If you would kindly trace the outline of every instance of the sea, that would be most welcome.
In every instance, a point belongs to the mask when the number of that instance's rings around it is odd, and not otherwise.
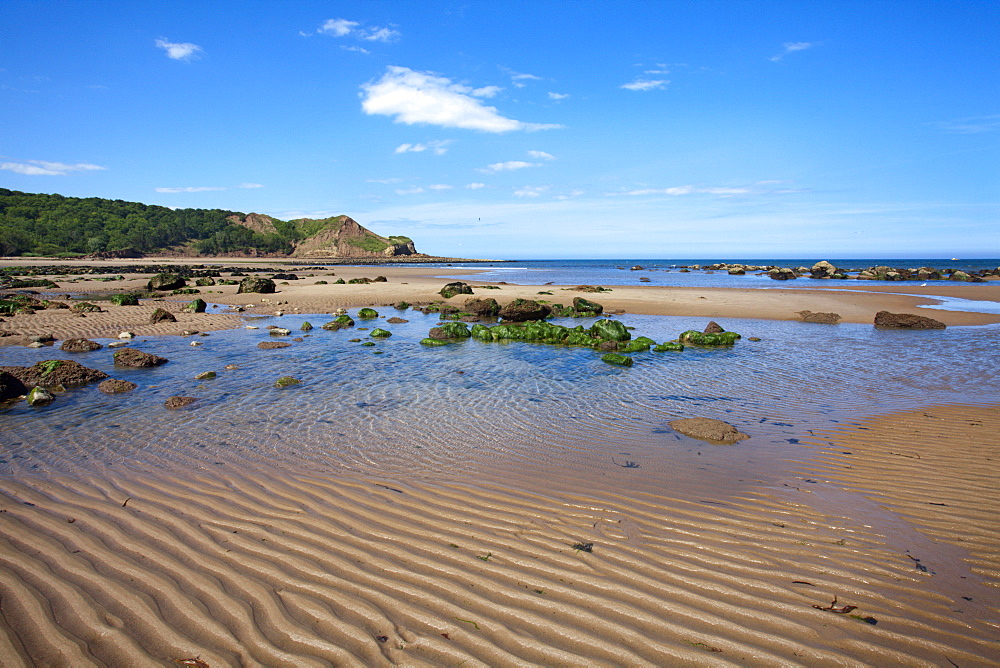
[[[683,491],[717,478],[720,484],[750,475],[763,480],[815,455],[815,434],[848,426],[870,416],[936,404],[1000,404],[1000,325],[917,331],[887,331],[861,324],[824,325],[751,319],[716,319],[744,337],[730,348],[691,348],[679,353],[636,352],[632,368],[609,366],[595,350],[515,342],[486,344],[472,339],[433,349],[419,343],[439,321],[434,314],[380,307],[377,321],[356,320],[356,327],[336,332],[321,329],[330,314],[247,316],[243,327],[199,337],[139,337],[129,345],[170,359],[166,365],[149,369],[115,368],[110,349],[72,354],[54,348],[0,347],[0,365],[30,365],[47,359],[71,359],[140,386],[128,394],[104,395],[93,385],[60,393],[52,404],[38,408],[19,401],[0,405],[0,475],[89,472],[93,468],[151,469],[258,464],[323,472],[375,472],[388,476],[462,474],[471,469],[548,471],[586,465],[590,473],[631,464],[653,484]],[[530,284],[633,285],[647,275],[649,284],[773,288],[790,284],[756,276],[679,271],[680,265],[711,264],[712,260],[514,261],[510,263],[441,264],[442,279],[456,269],[486,270],[476,278]],[[676,433],[668,422],[683,417],[711,417],[729,422],[751,437],[733,446],[714,446]],[[624,314],[618,317],[638,335],[666,342],[688,329],[704,329],[708,318]],[[975,269],[1000,267],[1000,261],[882,260],[830,260],[841,267],[891,266]],[[269,339],[268,324],[290,329],[303,339],[284,349],[260,350],[256,344]],[[811,267],[815,260],[747,260],[743,264]],[[163,404],[171,395],[197,398],[186,410],[167,410]],[[278,390],[274,380],[289,374],[302,383]],[[593,319],[555,319],[556,324],[591,326]],[[390,338],[370,338],[375,326],[390,330]],[[949,300],[975,311],[977,300]],[[214,380],[195,380],[203,371],[216,371]],[[983,299],[981,310],[997,304]]]

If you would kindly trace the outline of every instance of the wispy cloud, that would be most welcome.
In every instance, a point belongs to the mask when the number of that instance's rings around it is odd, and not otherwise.
[[[266,187],[262,184],[252,183],[241,183],[237,188],[246,189],[256,189]]]
[[[537,159],[552,160],[556,160],[555,156],[543,151],[531,150],[528,153],[530,157]]]
[[[473,182],[475,183],[470,183],[465,186],[466,189],[474,190],[478,190],[486,187],[486,184],[478,182]]]
[[[402,144],[396,148],[394,152],[398,154],[410,152],[417,153],[428,151],[432,152],[436,155],[444,155],[447,151],[447,146],[452,143],[452,140],[433,140],[427,142],[415,144],[407,143]]]
[[[505,162],[493,163],[484,168],[481,168],[477,170],[483,173],[495,173],[503,171],[512,171],[526,168],[540,166],[536,163],[532,163],[523,161],[507,161]]]
[[[338,18],[326,20],[315,32],[309,32],[299,31],[300,35],[309,37],[314,34],[326,35],[334,37],[350,37],[361,40],[376,42],[391,42],[401,37],[401,32],[393,28],[382,26],[366,26],[359,22]],[[358,50],[367,53],[364,49],[355,48],[349,50]]]
[[[399,178],[387,178],[385,179],[368,179],[365,181],[369,183],[390,184],[400,183],[403,180]]]
[[[441,191],[450,190],[454,188],[454,186],[446,184],[436,184],[428,186],[428,189],[434,191]]]
[[[107,168],[102,166],[86,163],[69,164],[65,163],[37,160],[29,160],[21,162],[0,162],[0,169],[24,175],[44,175],[48,176],[65,175],[73,172],[106,170]]]
[[[528,131],[557,128],[562,126],[550,124],[528,123],[502,116],[495,107],[487,106],[474,96],[475,89],[453,82],[449,79],[432,73],[413,70],[405,67],[390,66],[379,80],[362,85],[362,110],[368,115],[384,115],[394,117],[395,122],[410,124],[425,124],[500,133],[519,130]]]
[[[564,94],[552,92],[551,91],[547,93],[549,99],[556,101],[560,101],[569,98],[571,94]]]
[[[187,62],[196,59],[203,50],[200,46],[192,43],[179,43],[171,42],[164,38],[159,38],[155,40],[155,45],[165,51],[168,58]]]
[[[500,68],[507,73],[510,78],[513,85],[518,88],[522,88],[526,86],[525,81],[539,81],[543,78],[532,74],[517,72],[508,68]]]
[[[642,196],[657,195],[680,196],[702,194],[713,195],[721,197],[730,197],[742,195],[775,194],[788,194],[805,192],[804,190],[790,187],[774,188],[773,186],[788,183],[784,181],[766,180],[756,182],[746,186],[702,186],[686,185],[663,188],[645,188],[610,194],[614,196]]]
[[[650,90],[661,89],[670,83],[669,80],[655,79],[647,79],[639,77],[629,83],[623,84],[619,87],[623,89],[634,91],[646,91]]]
[[[769,59],[773,62],[777,62],[781,60],[788,54],[809,49],[819,45],[821,42],[787,42],[783,44],[783,51]]]
[[[992,115],[974,116],[951,120],[932,123],[930,124],[946,132],[957,134],[976,134],[989,132],[1000,130],[1000,114],[994,114]]]
[[[419,194],[425,192],[424,188],[420,187],[410,187],[412,188],[400,189],[396,189],[395,192],[397,195],[401,195]]]
[[[514,195],[520,198],[535,198],[541,196],[544,192],[548,190],[550,186],[544,185],[546,186],[524,186],[514,190]]]

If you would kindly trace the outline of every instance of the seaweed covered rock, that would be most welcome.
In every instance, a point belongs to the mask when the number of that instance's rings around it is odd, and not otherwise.
[[[36,386],[29,391],[26,397],[26,401],[29,405],[36,406],[46,405],[52,402],[55,398],[53,394],[43,387],[38,387]]]
[[[80,313],[103,312],[103,310],[98,306],[90,302],[82,301],[73,304],[70,308],[74,313]]]
[[[216,286],[216,281],[211,277],[201,277],[196,280],[195,283],[197,286],[201,287]]]
[[[598,316],[603,314],[604,308],[601,304],[586,299],[581,297],[575,297],[573,300],[573,310],[582,317],[593,316]]]
[[[595,321],[588,333],[593,337],[611,341],[626,341],[630,340],[631,336],[625,325],[618,321],[606,319]]]
[[[391,332],[387,330],[379,328],[376,328],[370,332],[369,336],[376,338],[387,338],[392,336]]]
[[[161,322],[176,322],[176,317],[171,313],[162,308],[158,308],[150,315],[150,324],[157,324]]]
[[[651,347],[657,345],[655,341],[647,337],[639,337],[624,344],[615,342],[618,344],[617,352],[622,353],[628,353],[643,352],[649,350]]]
[[[609,364],[620,366],[631,367],[633,364],[633,358],[617,353],[607,353],[601,357],[601,360]]]
[[[946,325],[944,323],[928,317],[913,314],[899,313],[893,313],[886,311],[880,311],[875,315],[874,322],[874,326],[882,328],[911,329],[945,329]]]
[[[542,320],[550,315],[551,311],[550,307],[544,305],[532,300],[517,298],[501,308],[499,315],[503,320],[511,322],[522,322],[536,320]]]
[[[237,290],[237,294],[244,293],[251,293],[270,294],[276,292],[276,287],[274,281],[268,278],[249,276],[241,280]]]
[[[114,352],[114,363],[119,366],[145,368],[162,365],[168,361],[166,358],[132,348],[124,348]]]
[[[137,384],[132,382],[113,378],[109,378],[98,384],[98,390],[106,394],[115,394],[128,392],[137,388]]]
[[[375,319],[379,317],[378,312],[371,308],[363,308],[358,311],[358,319]]]
[[[458,339],[436,339],[428,337],[421,340],[419,344],[430,347],[445,346],[455,342]]]
[[[472,287],[463,282],[454,282],[446,284],[440,291],[439,294],[447,300],[456,295],[463,294],[473,294]]]
[[[289,376],[282,376],[275,381],[274,386],[279,389],[281,389],[302,383],[299,379]]]
[[[494,298],[471,298],[466,300],[463,306],[463,310],[468,313],[478,316],[492,317],[498,315],[500,311],[500,306]]]
[[[206,311],[207,305],[205,301],[199,298],[198,298],[183,307],[182,311],[188,313],[205,313]]]
[[[471,333],[467,325],[463,322],[449,322],[436,327],[432,328],[428,334],[428,338],[439,340],[462,339],[471,337]]]
[[[678,342],[666,342],[655,346],[651,349],[655,352],[682,352],[685,348],[683,344]]]
[[[302,331],[309,331],[313,329],[313,326],[308,321],[304,321],[301,326],[300,329]]]
[[[170,273],[161,273],[150,278],[145,288],[150,291],[168,291],[185,287],[186,283],[185,279],[178,274]]]
[[[678,338],[681,343],[700,346],[731,346],[741,337],[738,333],[732,332],[709,333],[699,332],[695,330],[689,330],[682,333]]]
[[[339,323],[342,327],[351,327],[355,325],[355,321],[347,314],[341,314],[335,318],[333,322]]]
[[[120,293],[112,295],[109,299],[112,303],[118,306],[139,306],[139,300],[137,295],[129,293]]]
[[[677,419],[667,423],[671,428],[680,433],[697,439],[719,444],[731,444],[750,437],[746,434],[738,431],[734,426],[719,420],[702,417]]]

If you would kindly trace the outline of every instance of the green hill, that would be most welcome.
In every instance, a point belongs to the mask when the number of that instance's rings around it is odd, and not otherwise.
[[[209,255],[238,254],[325,257],[391,256],[416,254],[412,241],[405,237],[382,237],[361,226],[347,216],[316,220],[306,219],[283,221],[265,215],[214,209],[176,209],[127,201],[27,193],[0,188],[0,256],[28,255],[69,256],[119,252],[138,253],[176,252]]]

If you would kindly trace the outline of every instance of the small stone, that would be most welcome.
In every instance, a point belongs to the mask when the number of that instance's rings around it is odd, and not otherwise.
[[[45,344],[36,341],[36,342],[29,343],[26,347],[33,348],[41,348],[45,346]]]
[[[719,444],[731,444],[750,437],[746,434],[738,431],[734,426],[720,420],[702,417],[696,417],[673,420],[667,423],[671,428],[680,433],[697,439]]]
[[[165,407],[169,409],[178,409],[183,408],[195,402],[197,399],[193,397],[177,396],[172,396],[165,401]]]
[[[283,376],[276,380],[274,384],[275,388],[283,388],[288,387],[292,385],[300,384],[301,381],[293,377],[289,376]]]
[[[122,331],[118,336],[119,339],[130,339],[134,338],[134,334],[130,332],[126,331]]]
[[[188,344],[193,347],[202,345],[202,343],[197,341],[193,341]]]
[[[98,390],[107,394],[115,394],[127,392],[136,389],[138,385],[132,382],[113,378],[109,378],[98,384]]]
[[[47,389],[40,387],[34,387],[27,395],[26,400],[29,405],[36,406],[46,405],[54,401],[55,397]]]
[[[233,364],[228,364],[223,368],[226,370],[237,370],[240,368],[239,365]]]
[[[273,327],[269,329],[269,334],[273,336],[286,336],[291,334],[291,331],[289,329],[278,327]]]
[[[194,378],[197,380],[215,379],[217,376],[216,372],[212,371],[207,371],[197,374]]]
[[[115,341],[108,344],[109,349],[110,348],[117,348],[125,346],[127,346],[129,342],[127,341]]]
[[[291,345],[290,343],[277,341],[265,341],[258,343],[258,349],[274,349],[290,347]]]

